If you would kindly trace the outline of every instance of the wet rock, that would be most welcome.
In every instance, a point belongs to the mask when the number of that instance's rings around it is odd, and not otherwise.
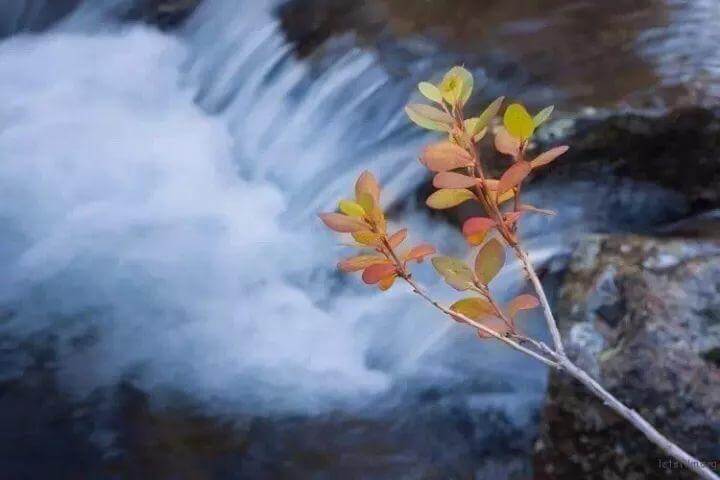
[[[559,293],[557,315],[569,355],[622,401],[637,410],[659,429],[703,461],[720,460],[720,364],[717,359],[720,346],[720,242],[705,240],[654,239],[630,236],[599,236],[586,239],[575,252]],[[535,448],[535,474],[537,479],[613,479],[696,478],[668,460],[665,454],[576,383],[562,374],[552,373],[546,402],[541,421],[541,434]]]
[[[127,20],[137,20],[156,25],[164,29],[176,27],[189,17],[202,0],[139,0],[131,8],[123,17]]]

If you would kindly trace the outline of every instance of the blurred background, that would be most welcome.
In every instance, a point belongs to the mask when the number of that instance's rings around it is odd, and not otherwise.
[[[464,64],[477,78],[471,110],[479,110],[500,94],[538,108],[556,104],[555,118],[538,132],[536,150],[567,143],[572,151],[535,177],[528,195],[535,205],[560,211],[555,218],[527,218],[521,232],[551,296],[571,356],[602,383],[702,460],[720,462],[720,202],[720,4],[711,0],[0,0],[0,476],[4,479],[610,479],[693,478],[681,469],[659,465],[664,455],[571,381],[435,314],[400,286],[382,295],[335,271],[336,260],[350,252],[317,221],[316,212],[332,210],[362,170],[371,169],[386,187],[382,196],[394,223],[410,227],[412,241],[429,241],[446,254],[469,255],[457,226],[468,210],[431,215],[423,206],[429,179],[415,157],[433,137],[410,125],[401,108],[418,97],[417,81],[438,80],[451,65]],[[516,267],[493,282],[497,293],[508,297],[526,288]],[[457,297],[423,265],[416,274],[444,302]],[[540,316],[526,313],[521,327],[541,339],[548,338]]]

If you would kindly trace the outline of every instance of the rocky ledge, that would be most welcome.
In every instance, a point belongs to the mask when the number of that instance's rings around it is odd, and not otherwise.
[[[697,457],[707,462],[720,460],[720,298],[720,242],[708,240],[653,239],[631,236],[589,237],[576,250],[559,293],[556,312],[569,355],[610,391]],[[676,464],[664,462],[668,457],[574,381],[562,374],[552,373],[541,423],[541,433],[535,447],[535,479],[610,479],[695,478]]]

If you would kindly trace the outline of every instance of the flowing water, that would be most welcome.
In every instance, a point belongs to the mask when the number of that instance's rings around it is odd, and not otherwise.
[[[181,29],[166,34],[150,26],[121,24],[113,20],[128,4],[118,0],[67,2],[0,0],[1,31],[39,30],[43,32],[11,35],[0,44],[0,265],[0,301],[6,314],[2,326],[6,346],[18,339],[49,335],[55,343],[61,388],[82,396],[125,379],[158,396],[179,391],[216,413],[255,412],[309,413],[367,407],[409,377],[438,382],[461,381],[488,371],[503,371],[503,380],[515,386],[500,404],[509,411],[543,390],[542,367],[491,345],[478,345],[471,332],[450,325],[399,288],[382,296],[333,271],[337,257],[350,253],[320,226],[314,213],[333,208],[335,199],[351,192],[353,179],[365,168],[376,172],[385,186],[385,203],[410,198],[424,176],[413,156],[426,139],[409,128],[401,110],[417,78],[396,78],[384,69],[375,52],[346,48],[325,68],[295,58],[275,16],[274,2],[205,0]],[[451,254],[464,251],[460,236],[451,227],[428,227],[428,218],[409,207],[401,219],[411,227],[411,241],[431,241]],[[672,75],[673,63],[656,52],[676,35],[648,29],[642,55],[662,57],[657,73]],[[20,375],[29,360],[8,346],[3,379]],[[550,256],[558,251],[554,239],[537,239],[536,255]],[[426,265],[417,272],[420,280],[434,284]],[[698,10],[715,12],[715,7],[698,2]],[[440,288],[441,301],[453,297],[448,290]],[[48,30],[47,25],[67,12],[72,12]],[[538,331],[536,318],[528,328]],[[501,279],[500,289],[513,281]]]

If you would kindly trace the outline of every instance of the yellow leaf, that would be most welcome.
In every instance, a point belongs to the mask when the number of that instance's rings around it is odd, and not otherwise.
[[[473,320],[488,316],[495,316],[495,311],[489,302],[478,297],[470,297],[457,301],[449,309],[463,315]]]
[[[511,199],[515,196],[515,190],[511,189],[502,194],[498,196],[497,201],[498,205],[499,205]]]
[[[428,99],[434,102],[441,103],[443,98],[442,94],[438,87],[428,82],[419,82],[418,87],[419,91]]]
[[[533,122],[536,128],[546,121],[548,120],[554,109],[554,106],[550,106],[545,108],[533,117]]]
[[[477,198],[471,191],[464,189],[440,189],[435,192],[427,199],[426,203],[430,208],[437,209],[447,209],[461,204],[468,200]]]
[[[419,126],[426,129],[445,132],[450,132],[452,129],[453,120],[451,116],[441,110],[428,105],[418,104],[412,104],[405,107],[406,113],[410,119]]]
[[[442,81],[439,86],[440,91],[447,102],[454,105],[464,106],[472,93],[474,81],[471,73],[463,67],[456,66],[446,73]]]
[[[376,247],[380,242],[381,236],[368,230],[362,230],[364,231],[353,232],[352,235],[355,240],[362,245]]]
[[[364,217],[366,213],[365,209],[359,204],[353,201],[347,200],[340,200],[338,207],[341,212],[351,217],[360,218]]]
[[[430,260],[437,271],[449,285],[459,291],[467,290],[473,286],[474,282],[474,275],[468,266],[461,260],[456,258],[444,256],[437,256]]]
[[[522,105],[518,104],[511,104],[506,110],[504,116],[504,126],[510,135],[522,141],[529,139],[534,132],[535,126],[533,119]]]
[[[479,251],[475,261],[475,272],[480,282],[486,285],[493,279],[502,268],[505,262],[505,250],[503,246],[497,239],[493,238],[484,245]]]

